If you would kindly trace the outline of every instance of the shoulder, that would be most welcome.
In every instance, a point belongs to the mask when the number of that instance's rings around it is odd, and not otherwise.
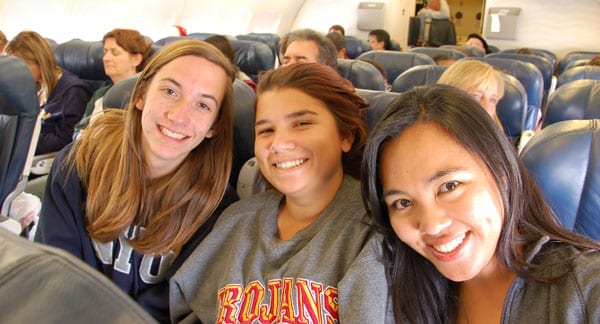
[[[67,70],[63,70],[63,72],[57,84],[55,89],[62,89],[64,92],[72,88],[78,88],[84,90],[89,96],[90,92],[89,89],[85,82],[76,75],[71,72]]]

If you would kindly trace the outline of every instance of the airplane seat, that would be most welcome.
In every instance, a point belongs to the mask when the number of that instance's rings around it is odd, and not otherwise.
[[[153,45],[160,47],[167,45],[175,41],[188,38],[185,36],[168,36],[163,38],[162,38],[154,42]]]
[[[600,80],[600,66],[593,66],[587,65],[585,66],[580,66],[571,68],[566,70],[558,76],[557,87],[559,87],[576,80],[587,79],[596,80]]]
[[[600,120],[596,119],[589,120],[572,120],[555,123],[543,129],[533,137],[520,154],[521,159],[537,183],[548,203],[563,225],[567,228],[588,236],[596,240],[600,240],[600,223],[598,219],[598,212],[600,208],[600,172],[600,137]]]
[[[484,51],[479,48],[469,46],[455,45],[441,45],[440,48],[447,48],[457,50],[466,53],[468,57],[482,57],[486,55]]]
[[[454,49],[450,48],[434,47],[415,47],[411,49],[410,48],[409,52],[413,52],[422,53],[427,55],[433,58],[434,56],[439,55],[445,55],[449,57],[453,58],[457,60],[467,57],[467,56],[464,52]]]
[[[121,80],[108,89],[103,98],[103,108],[106,109],[114,108],[121,109],[127,109],[128,104],[134,87],[140,74],[138,73],[122,80]]]
[[[209,37],[214,35],[218,35],[215,33],[211,33],[197,32],[193,32],[195,33],[191,33],[187,34],[187,37],[202,40],[204,40]],[[224,35],[231,40],[236,38],[234,37],[229,35]]]
[[[355,88],[375,90],[385,91],[385,87],[384,78],[381,72],[373,65],[367,62],[361,60],[345,59],[337,59],[337,66],[338,70],[343,77],[351,81]]]
[[[544,91],[544,82],[542,73],[536,66],[531,63],[514,60],[510,59],[493,57],[478,57],[474,58],[466,58],[469,59],[479,60],[501,69],[517,78],[522,84],[526,91],[527,95],[528,112],[527,113],[527,127],[524,129],[532,130],[536,128],[538,116],[545,114],[543,97]]]
[[[432,19],[429,28],[428,39],[424,40],[426,46],[434,47],[438,47],[442,45],[457,45],[456,37],[456,33],[454,23],[449,19]]]
[[[236,79],[233,85],[234,113],[234,142],[233,163],[230,180],[230,184],[236,188],[241,170],[245,163],[254,156],[254,145],[255,135],[254,131],[255,111],[255,101],[256,95],[254,90],[241,80]]]
[[[346,55],[351,59],[356,59],[360,55],[365,52],[370,51],[370,45],[365,41],[353,36],[345,35],[346,47]]]
[[[0,323],[75,323],[85,321],[92,323],[156,323],[155,319],[105,276],[68,252],[60,249],[29,241],[0,229],[0,271],[1,275],[0,296],[2,300],[2,310],[0,314]]]
[[[435,84],[446,69],[447,67],[434,64],[432,65],[421,65],[412,67],[400,74],[394,81],[392,85],[392,92],[404,92],[409,90],[416,86]]]
[[[381,115],[386,109],[392,101],[398,97],[400,93],[380,91],[363,89],[357,89],[357,93],[368,101],[369,105],[365,108],[363,118],[369,131],[373,128],[376,122]]]
[[[35,83],[29,68],[25,62],[13,56],[0,56],[0,107],[0,131],[2,144],[0,146],[0,202],[1,206],[0,215],[9,216],[11,205],[15,198],[24,191],[28,180],[31,165],[38,139],[41,126],[40,111]],[[9,224],[3,221],[4,226]],[[20,224],[17,231],[20,232]]]
[[[535,48],[529,48],[533,53],[534,56],[542,57],[548,59],[552,65],[554,71],[555,67],[556,69],[557,58],[556,54],[553,52],[545,49]],[[514,48],[512,49],[506,49],[499,52],[500,53],[511,53],[516,54],[516,52],[520,49],[518,48]]]
[[[395,51],[402,51],[402,49],[399,43],[396,41],[392,39],[390,39],[390,50]]]
[[[409,52],[387,51],[369,51],[360,55],[358,58],[365,58],[373,60],[377,62],[386,70],[388,83],[392,85],[394,81],[401,73],[414,66],[420,65],[435,64],[432,58],[427,55],[421,53]]]
[[[258,76],[260,72],[273,69],[275,65],[275,58],[269,46],[261,42],[242,40],[231,40],[235,53],[236,62],[239,68],[249,76],[254,82],[258,82]]]
[[[579,59],[574,61],[573,61],[566,66],[563,71],[563,73],[568,70],[574,67],[584,66],[588,65],[588,64],[591,59]]]
[[[501,51],[500,50],[497,46],[489,44],[488,45],[488,51],[491,53],[489,54],[493,53],[497,53]]]
[[[58,44],[54,39],[49,38],[45,38],[46,40],[49,44],[51,48],[52,49],[54,50]]]
[[[591,59],[596,56],[600,55],[600,51],[574,51],[566,54],[558,63],[556,74],[558,75],[562,74],[568,65],[573,62],[577,60],[584,59]]]
[[[497,104],[496,113],[501,123],[506,135],[514,145],[518,148],[522,147],[535,128],[536,124],[531,124],[528,115],[527,93],[521,82],[513,76],[505,73],[501,73],[503,78],[505,91],[504,95]]]
[[[279,36],[274,34],[260,33],[251,33],[245,34],[236,35],[236,39],[243,40],[261,42],[267,45],[271,50],[274,57],[277,57],[278,53]]]
[[[103,46],[102,41],[84,41],[80,39],[72,39],[72,40],[59,44],[54,48],[54,52],[58,65],[67,70],[75,74],[86,83],[90,91],[93,92],[102,86],[110,82],[110,78],[105,74],[103,63]]]
[[[555,92],[550,97],[547,104],[546,113],[543,117],[542,122],[542,128],[561,121],[568,120],[596,119],[600,118],[600,80],[576,80],[557,88]]]

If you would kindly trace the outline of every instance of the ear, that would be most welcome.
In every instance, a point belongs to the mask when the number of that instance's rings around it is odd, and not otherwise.
[[[135,104],[135,107],[140,110],[143,110],[144,105],[145,101],[143,96],[142,98],[138,99]]]
[[[213,129],[210,129],[205,136],[205,138],[211,138],[213,137],[215,133]]]
[[[343,152],[346,153],[350,151],[352,147],[353,142],[354,142],[355,137],[354,133],[349,135],[341,138],[341,147]]]
[[[140,53],[136,54],[133,54],[133,67],[136,68],[142,63],[142,58],[143,58],[142,54],[138,54]]]

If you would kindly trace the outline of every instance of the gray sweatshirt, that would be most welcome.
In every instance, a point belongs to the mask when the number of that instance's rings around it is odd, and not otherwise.
[[[292,239],[285,241],[278,240],[277,217],[283,196],[275,191],[269,191],[235,203],[222,214],[213,230],[197,248],[172,278],[170,288],[171,318],[173,322],[191,322],[199,320],[205,323],[233,323],[237,322],[256,323],[274,322],[325,323],[380,323],[393,322],[384,268],[377,258],[380,242],[379,236],[364,222],[365,211],[360,198],[359,182],[346,175],[334,199],[322,214],[310,225],[296,234]]]

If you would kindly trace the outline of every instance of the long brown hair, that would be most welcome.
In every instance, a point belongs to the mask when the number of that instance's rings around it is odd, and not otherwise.
[[[235,76],[228,60],[217,49],[202,41],[190,39],[174,42],[160,50],[151,60],[142,72],[135,85],[127,111],[117,110],[108,110],[86,129],[81,139],[75,142],[69,161],[73,161],[87,194],[86,205],[86,227],[90,237],[101,242],[108,242],[116,239],[131,225],[141,226],[143,230],[128,241],[133,248],[144,253],[163,254],[171,250],[178,251],[213,212],[221,200],[227,187],[232,164],[233,140],[233,81]],[[179,167],[170,174],[152,180],[145,176],[145,163],[141,147],[142,128],[141,123],[141,110],[135,108],[135,103],[144,96],[153,78],[162,67],[177,58],[188,55],[202,57],[223,68],[229,77],[224,97],[213,127],[214,137],[205,139],[191,151]],[[201,71],[190,71],[190,73],[204,73]]]
[[[45,102],[56,86],[59,80],[62,70],[58,65],[55,58],[54,53],[47,40],[37,33],[33,31],[22,31],[13,38],[6,46],[5,51],[8,55],[15,56],[29,63],[33,63],[39,66],[41,77],[41,82],[37,85],[41,104]]]
[[[350,151],[342,155],[342,164],[345,172],[358,179],[360,175],[360,165],[363,151],[367,136],[366,127],[362,118],[362,109],[368,105],[367,101],[356,93],[352,84],[335,70],[329,66],[317,63],[296,63],[263,73],[260,78],[257,88],[257,102],[262,94],[270,90],[288,88],[296,89],[323,102],[335,118],[338,131],[343,138],[355,137]]]

